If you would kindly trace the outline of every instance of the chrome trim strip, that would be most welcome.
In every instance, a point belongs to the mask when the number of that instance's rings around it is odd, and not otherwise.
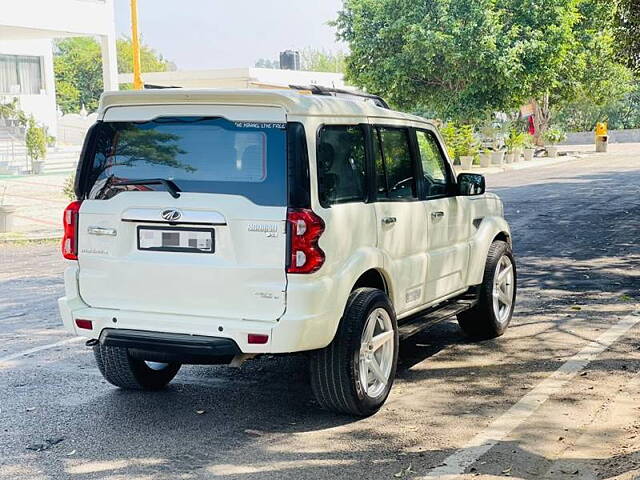
[[[111,228],[94,226],[89,226],[87,229],[87,233],[92,235],[105,236],[115,236],[117,235],[117,231],[115,228]]]
[[[178,221],[168,221],[163,218],[162,214],[167,208],[150,209],[142,208],[127,209],[122,215],[121,220],[127,222],[152,223],[164,223],[174,225],[184,224],[203,225],[227,225],[225,217],[218,212],[212,211],[200,211],[194,210],[172,209],[177,210],[182,214]]]

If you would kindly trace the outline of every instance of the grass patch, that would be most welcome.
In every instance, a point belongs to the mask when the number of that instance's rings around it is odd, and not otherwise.
[[[17,246],[53,245],[61,242],[61,237],[49,238],[30,238],[21,233],[15,233],[0,233],[0,246],[4,245]]]

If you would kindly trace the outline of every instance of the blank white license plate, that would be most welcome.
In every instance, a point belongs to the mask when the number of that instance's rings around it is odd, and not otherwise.
[[[202,229],[181,227],[177,227],[168,229],[164,228],[138,226],[138,249],[143,250],[181,252],[202,253],[214,253],[215,249],[214,244],[214,229]]]

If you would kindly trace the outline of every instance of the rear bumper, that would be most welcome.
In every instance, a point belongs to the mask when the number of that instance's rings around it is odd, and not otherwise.
[[[242,353],[234,341],[230,339],[182,334],[174,334],[135,330],[104,328],[101,333],[99,339],[100,343],[106,346],[129,348],[136,348],[142,350],[164,352],[177,355],[194,356],[234,356]]]
[[[329,301],[328,287],[321,282],[315,285],[308,284],[303,287],[295,287],[290,284],[290,290],[295,289],[294,301],[288,301],[287,313],[277,321],[265,321],[145,312],[90,307],[81,299],[77,285],[77,264],[65,269],[65,282],[66,296],[58,300],[59,309],[65,328],[73,334],[92,339],[102,339],[103,331],[108,330],[110,336],[119,331],[143,331],[154,337],[167,335],[179,335],[196,337],[210,342],[218,340],[232,341],[240,353],[287,353],[311,350],[324,347],[331,342],[340,316],[326,310],[327,306],[334,306],[333,302]],[[268,335],[268,341],[263,344],[248,344],[248,334]],[[76,319],[91,320],[92,330],[78,328],[75,323]],[[326,295],[322,299],[318,294],[324,291]],[[161,341],[157,347],[163,349]],[[132,346],[128,348],[141,348],[138,346]],[[114,336],[113,341],[120,337]]]
[[[100,335],[99,340],[102,345],[116,347],[128,348],[132,354],[144,359],[165,362],[173,362],[198,364],[215,363],[228,363],[237,355],[242,353],[236,343],[232,339],[180,334],[121,329],[104,328]]]

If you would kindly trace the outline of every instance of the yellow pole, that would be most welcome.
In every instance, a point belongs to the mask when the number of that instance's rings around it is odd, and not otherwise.
[[[138,19],[137,0],[130,0],[131,10],[132,47],[133,55],[133,86],[134,90],[143,90],[143,85],[141,74],[140,47],[138,28]]]

